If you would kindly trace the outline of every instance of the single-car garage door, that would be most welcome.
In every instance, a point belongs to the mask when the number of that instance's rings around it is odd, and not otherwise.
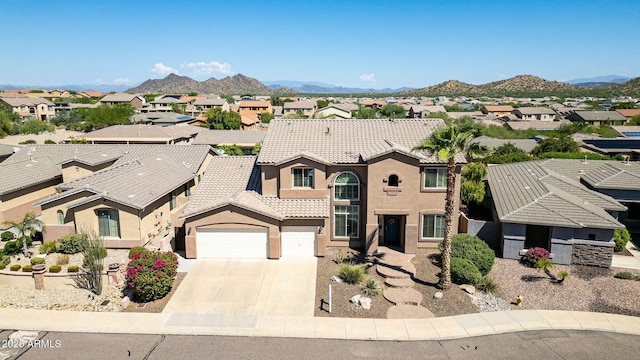
[[[282,227],[281,233],[282,257],[311,257],[315,256],[315,241],[316,227],[303,227],[291,226],[289,227]]]
[[[196,234],[197,258],[254,258],[267,259],[267,230],[226,230],[198,230]]]

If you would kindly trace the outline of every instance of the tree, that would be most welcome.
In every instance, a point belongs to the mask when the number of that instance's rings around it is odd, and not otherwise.
[[[270,101],[272,106],[283,106],[283,102],[280,98],[280,97],[276,95],[272,95],[271,97],[270,95]]]
[[[328,106],[330,102],[329,100],[323,99],[319,99],[321,100],[317,100],[317,108],[320,109],[321,109]]]
[[[130,124],[130,117],[135,114],[134,108],[129,104],[119,104],[121,105],[107,106],[99,106],[95,108],[86,108],[78,109],[79,113],[83,116],[86,123],[85,126],[85,130],[89,130],[94,128],[98,129],[109,126],[115,125]]]
[[[220,95],[219,97],[222,99],[226,99],[229,104],[233,104],[235,103],[235,99],[230,95]]]
[[[233,145],[219,145],[216,149],[223,150],[225,155],[236,156],[242,156],[245,154],[244,153],[240,147],[236,144],[231,144]]]
[[[207,111],[205,114],[207,118],[207,122],[206,127],[210,129],[240,129],[241,125],[241,116],[237,113],[233,112],[225,111],[218,107],[216,107]]]
[[[3,138],[11,134],[12,130],[12,123],[7,115],[2,111],[0,111],[0,138]]]
[[[563,136],[559,138],[547,138],[540,141],[532,151],[532,155],[538,156],[544,153],[551,152],[564,152],[568,153],[573,152],[578,152],[579,148],[578,144],[572,139],[568,136]]]
[[[424,140],[416,149],[424,149],[432,154],[436,154],[439,159],[447,164],[446,194],[445,201],[445,226],[441,257],[441,266],[440,279],[438,286],[442,289],[448,289],[451,285],[451,257],[453,225],[453,221],[455,206],[455,175],[457,163],[456,160],[456,154],[469,152],[470,154],[474,149],[479,150],[477,143],[472,143],[473,135],[467,132],[460,132],[454,124],[449,124],[435,130],[430,137]]]
[[[522,149],[516,147],[511,143],[507,143],[501,146],[494,149],[491,155],[484,157],[481,161],[486,164],[503,164],[510,163],[527,161],[532,160],[532,157]]]
[[[628,125],[632,125],[635,126],[640,125],[640,115],[636,115],[632,117]]]
[[[60,126],[62,125],[66,127],[67,125],[79,123],[83,121],[83,118],[79,112],[75,110],[68,111],[62,111],[56,114],[56,116],[51,119],[49,122],[56,126]]]
[[[260,142],[252,149],[251,154],[254,155],[258,155],[260,153],[262,145],[262,142]]]
[[[377,113],[375,109],[364,107],[360,104],[356,113],[355,116],[358,119],[373,119],[377,118]]]
[[[189,92],[188,91],[187,96],[193,97],[198,96],[198,93],[193,91]]]
[[[483,181],[487,174],[487,168],[485,164],[481,163],[470,163],[462,168],[461,174],[463,181],[461,187],[461,198],[464,202],[469,203],[481,204],[483,202],[485,195],[485,183]]]
[[[172,111],[179,114],[186,114],[186,104],[184,104],[172,103],[171,106]]]
[[[45,132],[54,132],[56,127],[43,121],[38,120],[34,119],[30,119],[25,122],[21,125],[20,130],[21,134],[34,134],[36,135]]]
[[[399,118],[405,118],[405,110],[402,106],[394,104],[386,104],[381,108],[380,112],[383,117],[386,117],[394,119]]]
[[[23,254],[28,257],[29,254],[27,248],[27,236],[31,236],[38,230],[42,230],[44,225],[42,221],[36,217],[35,212],[27,212],[20,221],[4,221],[3,224],[13,227],[18,231],[19,238],[22,242],[23,248]]]
[[[269,123],[270,121],[274,119],[274,115],[272,113],[268,112],[262,112],[259,116],[260,119],[262,123]]]

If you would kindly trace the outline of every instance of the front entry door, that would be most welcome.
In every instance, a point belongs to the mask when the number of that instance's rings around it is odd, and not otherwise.
[[[400,245],[400,216],[386,215],[384,218],[384,241],[385,245],[390,246],[396,246]]]

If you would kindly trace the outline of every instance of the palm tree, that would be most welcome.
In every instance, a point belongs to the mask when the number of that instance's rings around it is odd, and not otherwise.
[[[445,200],[445,224],[443,244],[443,248],[441,256],[441,268],[440,279],[438,286],[442,289],[448,289],[451,285],[451,274],[450,270],[451,264],[451,249],[455,203],[455,188],[456,154],[470,154],[481,151],[476,143],[472,143],[473,134],[469,132],[461,132],[454,123],[449,123],[444,126],[436,130],[415,149],[423,149],[432,154],[436,154],[439,159],[447,163],[446,197]]]
[[[28,257],[27,244],[26,239],[27,235],[31,236],[39,229],[43,229],[43,222],[36,217],[35,213],[31,212],[27,212],[21,220],[17,222],[13,221],[4,221],[3,224],[13,227],[17,229],[19,233],[19,238],[22,242],[23,248],[23,254]]]

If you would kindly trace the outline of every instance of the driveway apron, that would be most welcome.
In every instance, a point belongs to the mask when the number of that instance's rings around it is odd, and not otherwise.
[[[317,262],[316,258],[296,258],[279,260],[201,259],[196,261],[164,309],[163,313],[241,315],[268,315],[313,316],[315,299],[315,285]]]

